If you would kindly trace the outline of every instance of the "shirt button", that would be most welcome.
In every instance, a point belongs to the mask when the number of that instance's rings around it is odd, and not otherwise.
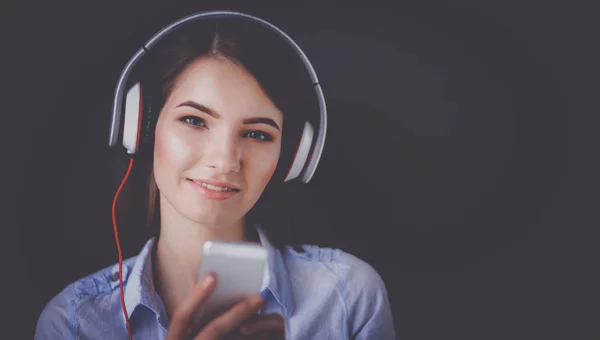
[[[120,280],[119,279],[119,272],[117,271],[113,273],[110,278],[113,282],[116,281]]]

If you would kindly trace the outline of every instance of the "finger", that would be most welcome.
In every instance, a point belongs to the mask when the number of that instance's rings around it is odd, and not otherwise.
[[[203,303],[213,290],[217,279],[211,273],[202,278],[199,284],[195,285],[192,290],[188,295],[176,309],[170,322],[168,339],[182,339],[188,336],[189,326],[190,328],[190,322],[193,312]]]
[[[248,335],[259,332],[265,332],[279,334],[284,334],[285,328],[285,323],[283,317],[279,314],[265,314],[267,315],[262,315],[249,322],[245,324],[241,327],[240,331],[242,335]]]
[[[263,304],[263,299],[259,296],[254,296],[248,298],[234,306],[234,307],[205,326],[195,339],[198,340],[208,340],[219,339],[239,328],[242,323],[256,314]]]

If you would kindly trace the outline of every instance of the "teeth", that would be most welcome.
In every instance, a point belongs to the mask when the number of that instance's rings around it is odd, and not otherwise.
[[[223,191],[225,192],[230,191],[234,191],[234,189],[226,187],[215,186],[208,184],[204,183],[200,183],[196,182],[198,184],[211,190],[218,191]]]

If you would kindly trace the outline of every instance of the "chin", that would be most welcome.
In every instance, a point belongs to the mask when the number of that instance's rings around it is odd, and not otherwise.
[[[241,216],[238,218],[232,216],[237,216],[237,214],[228,213],[219,209],[211,209],[211,211],[198,211],[197,209],[194,211],[190,211],[187,217],[191,220],[201,225],[207,226],[212,229],[221,229],[234,223],[244,216]]]

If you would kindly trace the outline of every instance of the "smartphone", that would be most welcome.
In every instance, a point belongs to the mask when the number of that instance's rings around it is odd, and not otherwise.
[[[214,274],[216,278],[216,286],[212,293],[202,304],[193,316],[192,330],[198,330],[218,316],[226,312],[235,305],[251,295],[260,295],[267,262],[267,250],[259,244],[247,242],[215,241],[206,241],[203,247],[203,256],[198,275],[198,280],[202,279],[208,273]]]

